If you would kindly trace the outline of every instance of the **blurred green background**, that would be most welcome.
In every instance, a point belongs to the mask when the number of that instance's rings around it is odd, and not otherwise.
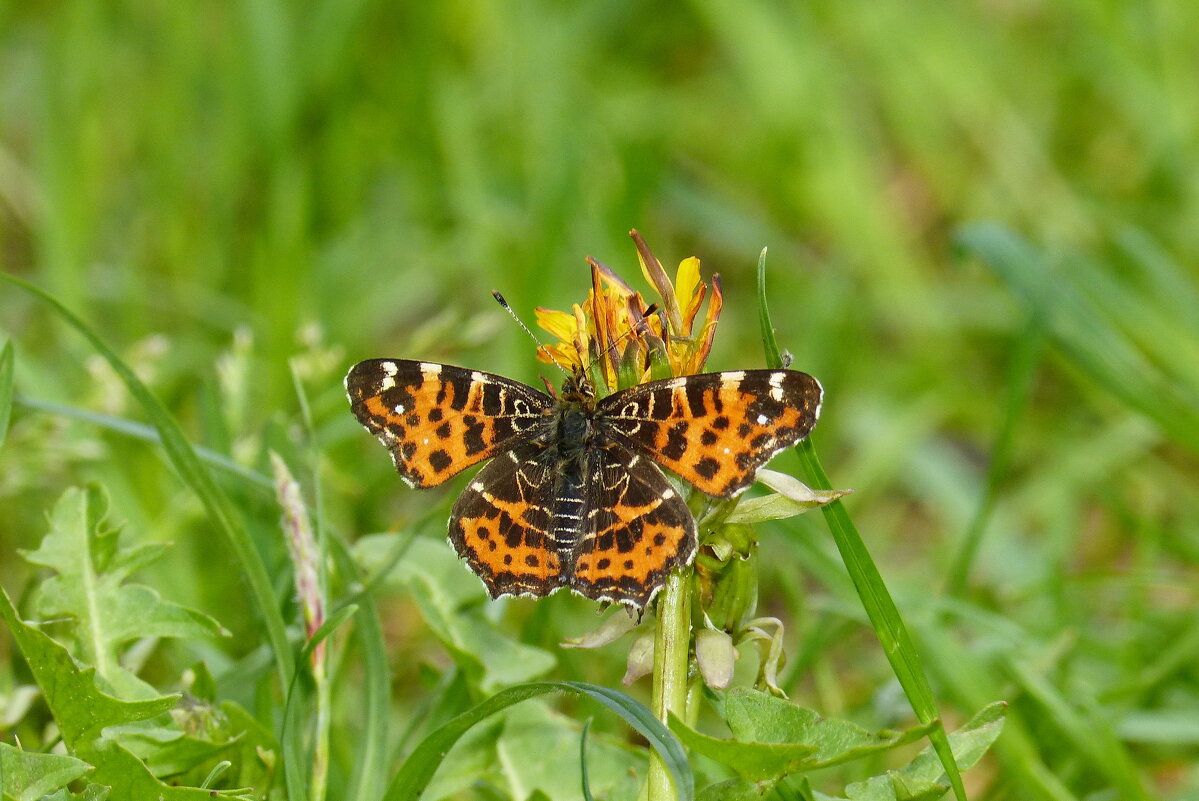
[[[265,474],[268,447],[294,456],[303,440],[292,362],[312,404],[327,522],[347,537],[411,526],[434,543],[454,490],[411,493],[347,412],[340,378],[357,359],[392,356],[452,362],[537,381],[533,347],[488,297],[497,288],[528,321],[535,305],[566,309],[586,293],[590,254],[643,287],[627,231],[636,226],[668,267],[693,254],[724,278],[725,310],[711,368],[760,366],[752,271],[765,245],[778,339],[828,392],[817,443],[835,484],[857,489],[849,507],[919,642],[949,722],[998,697],[1012,702],[1013,719],[991,758],[970,777],[975,798],[1193,798],[1199,790],[1198,450],[1199,258],[1199,12],[1184,2],[927,2],[397,3],[342,1],[0,3],[0,267],[54,293],[135,366],[197,442]],[[231,556],[153,446],[49,404],[142,420],[111,373],[84,343],[26,295],[0,286],[0,332],[16,346],[19,403],[0,461],[0,581],[16,596],[32,572],[15,554],[44,534],[44,511],[67,485],[99,479],[139,537],[176,541],[170,559],[143,579],[213,614],[243,638],[213,645],[207,659],[238,659],[257,646]],[[762,607],[788,625],[788,691],[806,705],[872,725],[901,725],[908,712],[818,518],[761,529],[766,560]],[[595,624],[586,602],[558,596],[542,605],[514,601],[488,613],[499,630],[554,655],[546,675],[616,684],[624,668],[620,644],[584,658],[553,645]],[[418,697],[450,661],[403,590],[384,599],[399,731]],[[287,577],[270,494],[237,479],[229,482],[282,581]],[[1011,243],[1000,229],[960,231],[979,220],[994,220],[1030,242],[1007,265],[979,241]]]

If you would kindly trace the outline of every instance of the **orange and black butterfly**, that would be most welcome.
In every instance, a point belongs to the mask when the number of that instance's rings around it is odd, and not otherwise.
[[[805,373],[786,370],[753,370],[692,375],[641,384],[597,400],[580,379],[569,379],[559,399],[497,375],[446,365],[399,359],[373,359],[355,365],[344,380],[352,409],[358,420],[388,448],[401,477],[413,487],[433,487],[476,463],[493,458],[471,481],[455,502],[449,522],[449,540],[492,594],[543,596],[565,587],[593,599],[619,602],[639,608],[647,604],[672,570],[691,561],[698,545],[692,513],[658,466],[665,467],[710,496],[732,498],[752,484],[757,470],[780,451],[806,437],[818,419],[822,396],[821,384]]]

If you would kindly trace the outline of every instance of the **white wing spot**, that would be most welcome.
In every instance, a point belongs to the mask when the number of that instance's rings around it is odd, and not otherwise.
[[[731,454],[731,451],[728,447],[724,448],[724,453],[727,454]]]
[[[397,414],[405,414],[405,407],[401,404],[397,404],[394,408],[394,412]]]
[[[434,363],[420,363],[420,369],[423,374],[428,375],[436,375],[440,373],[442,369],[442,365]]]
[[[673,490],[668,488],[662,493],[661,498],[664,500],[668,500],[676,495]]]
[[[775,386],[770,391],[770,396],[773,400],[778,401],[782,401],[784,397],[784,393],[781,387]]]
[[[485,488],[484,483],[476,481],[471,484],[471,489],[476,490],[474,491],[481,492]]]
[[[484,374],[478,371],[472,371],[471,376],[471,380],[475,382],[486,383],[486,378]]]
[[[428,438],[424,438],[423,440],[423,444],[426,445],[430,444],[429,443],[429,439]]]
[[[666,388],[673,389],[682,388],[686,382],[686,378],[674,378],[670,380],[665,384]]]
[[[785,377],[785,373],[778,372],[771,375],[769,381],[770,386],[775,387],[780,387]]]
[[[384,376],[380,381],[380,392],[392,389],[396,383],[391,374]]]
[[[634,455],[628,464],[628,468],[632,468],[639,462],[640,458],[638,455]]]
[[[757,423],[760,425],[766,425],[769,423],[769,419],[765,414],[760,414],[757,419]]]
[[[395,376],[398,372],[398,366],[393,362],[389,361],[381,362],[381,367],[387,376]]]
[[[730,372],[724,372],[720,373],[720,379],[723,383],[736,382],[742,381],[745,377],[745,371],[732,371]]]

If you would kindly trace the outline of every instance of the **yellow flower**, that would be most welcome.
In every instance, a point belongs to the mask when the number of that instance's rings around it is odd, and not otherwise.
[[[700,261],[695,257],[685,259],[679,264],[673,284],[638,232],[629,232],[634,241],[642,271],[660,297],[660,302],[648,307],[642,297],[609,268],[589,258],[593,283],[586,300],[568,312],[537,309],[537,323],[558,341],[539,353],[543,361],[557,361],[589,375],[598,393],[604,394],[659,378],[700,373],[712,346],[722,304],[719,276],[713,275],[707,312],[698,332],[693,331],[709,287],[700,278]]]

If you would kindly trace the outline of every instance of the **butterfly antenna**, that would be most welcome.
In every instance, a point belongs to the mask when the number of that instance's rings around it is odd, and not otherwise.
[[[492,294],[494,298],[508,313],[516,322],[538,345],[540,351],[546,354],[552,363],[568,377],[572,375],[555,357],[552,351],[542,343],[526,324],[522,321],[516,313],[510,306],[499,291],[493,290]]]

